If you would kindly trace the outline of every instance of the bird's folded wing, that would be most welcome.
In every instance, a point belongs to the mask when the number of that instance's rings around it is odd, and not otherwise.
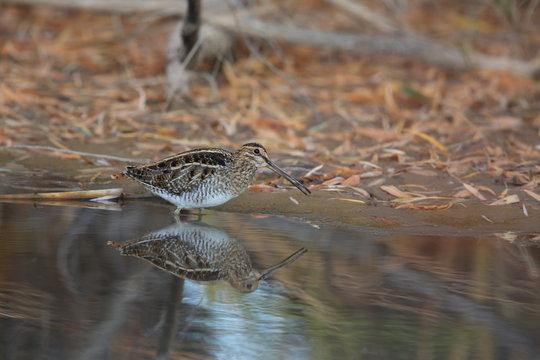
[[[123,244],[120,248],[121,255],[129,255],[143,259],[151,263],[155,266],[182,278],[199,281],[220,280],[222,271],[213,264],[209,263],[195,247],[187,242],[181,241],[175,236],[159,236],[157,237],[150,235],[137,240]]]
[[[198,187],[202,181],[213,175],[217,171],[221,171],[227,168],[232,160],[231,155],[220,149],[209,149],[202,152],[192,151],[173,156],[151,164],[139,167],[130,167],[126,168],[125,175],[133,178],[145,184],[167,190],[173,193],[178,193],[188,191]]]

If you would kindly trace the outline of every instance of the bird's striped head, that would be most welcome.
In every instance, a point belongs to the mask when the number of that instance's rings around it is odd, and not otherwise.
[[[276,164],[272,161],[271,161],[265,148],[261,145],[257,143],[249,143],[242,145],[238,152],[239,157],[244,159],[248,159],[252,162],[258,167],[267,167],[285,178],[295,186],[306,195],[311,194],[310,190],[306,188],[304,184],[297,179],[287,173]]]
[[[267,166],[270,161],[268,154],[265,148],[261,145],[257,143],[245,143],[239,150],[240,156],[246,157],[253,161],[258,167],[262,167]]]

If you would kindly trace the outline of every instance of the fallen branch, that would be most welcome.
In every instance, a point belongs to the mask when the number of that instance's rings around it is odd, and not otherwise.
[[[399,29],[385,18],[361,4],[350,0],[326,0],[330,3],[334,5],[359,18],[365,22],[371,25],[378,30],[384,33],[391,33],[395,32]]]
[[[504,57],[495,57],[473,52],[465,52],[459,49],[439,44],[424,37],[410,35],[401,33],[396,35],[367,35],[336,33],[331,33],[315,30],[311,30],[287,24],[262,22],[248,15],[236,16],[230,15],[225,11],[210,13],[213,7],[208,10],[203,10],[203,19],[210,24],[222,27],[231,32],[254,37],[277,40],[293,43],[346,51],[368,56],[379,55],[395,55],[419,61],[460,71],[465,71],[473,69],[500,70],[508,71],[525,76],[533,77],[540,75],[540,62],[530,62]],[[4,3],[59,6],[70,8],[87,9],[123,13],[146,12],[155,12],[165,15],[185,15],[185,1],[171,0],[155,0],[151,1],[139,0],[126,1],[122,0],[3,0]]]
[[[534,76],[540,73],[540,62],[529,62],[503,57],[494,57],[477,53],[466,53],[458,49],[438,44],[430,41],[426,38],[404,34],[398,34],[393,36],[383,35],[363,35],[325,32],[300,28],[293,25],[267,23],[254,19],[245,18],[238,21],[238,27],[235,21],[225,16],[221,17],[207,15],[206,18],[215,25],[221,26],[230,31],[236,31],[249,36],[268,38],[317,47],[344,50],[367,56],[380,55],[396,55],[456,70],[464,71],[473,69],[504,70],[527,76]]]
[[[114,202],[105,201],[101,202],[94,201],[68,200],[53,200],[19,199],[0,199],[0,202],[4,203],[25,204],[37,204],[40,206],[59,206],[64,207],[83,208],[104,210],[113,211],[122,211],[122,207],[118,203]]]
[[[185,15],[186,5],[187,0],[154,0],[150,1],[144,0],[57,0],[0,0],[0,3],[8,3],[32,5],[41,5],[52,6],[76,9],[84,9],[98,11],[104,11],[127,14],[131,13],[150,12],[156,12],[165,15]],[[210,6],[203,6],[203,12],[206,12]],[[216,2],[211,2],[212,8],[216,6]],[[205,1],[202,5],[206,5]]]
[[[101,201],[114,199],[122,196],[123,188],[115,188],[113,189],[92,190],[82,191],[50,192],[38,193],[12,194],[0,194],[0,200],[19,200],[24,199],[41,200],[39,199],[48,200],[86,200]]]

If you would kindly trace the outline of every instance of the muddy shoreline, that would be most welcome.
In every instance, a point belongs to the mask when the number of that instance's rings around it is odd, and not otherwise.
[[[274,192],[249,191],[223,205],[206,211],[217,211],[277,215],[296,218],[311,223],[315,226],[330,224],[334,225],[361,227],[368,231],[429,235],[462,235],[470,236],[510,232],[517,234],[528,234],[540,232],[540,205],[534,199],[530,199],[521,191],[519,203],[499,206],[490,206],[491,200],[483,201],[473,198],[464,200],[447,209],[434,210],[398,209],[391,206],[392,197],[375,187],[363,186],[366,190],[374,195],[376,199],[366,199],[354,194],[345,187],[338,191],[315,191],[308,197],[293,188]],[[17,150],[0,151],[0,168],[5,170],[1,173],[4,193],[21,193],[51,189],[80,190],[115,188],[120,187],[124,189],[125,198],[121,200],[122,204],[138,201],[152,201],[160,205],[174,207],[160,199],[154,197],[139,185],[127,179],[111,179],[110,174],[124,165],[105,163],[101,171],[95,164],[90,165],[79,159],[60,159],[46,155]],[[424,177],[405,174],[393,183],[415,183],[443,193],[456,186],[448,176]],[[498,193],[504,190],[504,186],[487,179],[482,183]],[[276,177],[259,174],[254,184],[264,184],[266,180],[271,180]],[[88,180],[99,173],[94,182]],[[525,204],[527,215],[523,212],[523,204]]]

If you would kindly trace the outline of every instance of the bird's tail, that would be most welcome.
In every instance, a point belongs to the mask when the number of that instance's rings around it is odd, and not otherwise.
[[[113,174],[111,176],[112,179],[119,179],[127,177],[130,177],[130,170],[134,169],[136,167],[132,166],[127,166],[125,170],[121,172]]]

